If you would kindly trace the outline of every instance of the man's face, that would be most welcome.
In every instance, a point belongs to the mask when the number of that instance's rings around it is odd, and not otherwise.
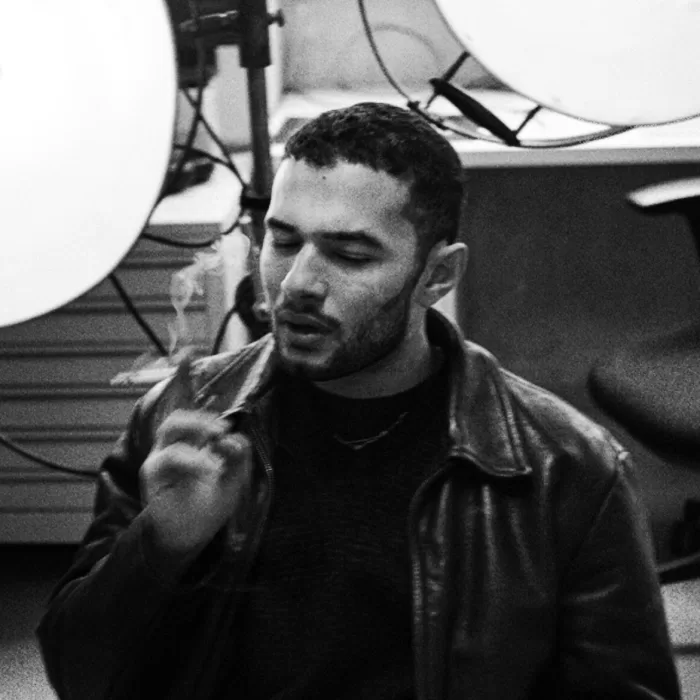
[[[416,323],[413,294],[420,271],[417,267],[417,241],[415,227],[406,216],[409,199],[409,184],[364,166],[341,162],[331,168],[316,168],[301,161],[285,159],[276,174],[260,261],[261,277],[267,303],[270,310],[277,351],[284,366],[291,372],[314,381],[327,381],[351,375],[386,358],[401,345]]]

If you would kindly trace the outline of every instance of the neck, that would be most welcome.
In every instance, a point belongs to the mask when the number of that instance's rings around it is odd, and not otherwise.
[[[439,359],[438,353],[433,350],[428,340],[423,323],[420,331],[405,338],[401,345],[382,359],[358,372],[348,376],[324,382],[317,382],[316,386],[325,391],[349,398],[375,398],[392,395],[408,390],[428,378],[434,370]]]

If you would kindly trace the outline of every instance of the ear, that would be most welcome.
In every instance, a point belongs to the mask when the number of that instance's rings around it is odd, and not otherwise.
[[[432,306],[452,290],[456,288],[466,269],[468,258],[468,247],[463,243],[454,243],[450,245],[440,242],[434,246],[430,252],[417,289],[418,293],[417,298],[418,303],[427,309]]]

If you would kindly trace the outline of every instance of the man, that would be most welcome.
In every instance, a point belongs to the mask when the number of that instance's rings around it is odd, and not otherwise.
[[[259,266],[273,332],[238,352],[205,359],[151,390],[138,404],[119,446],[103,465],[92,526],[70,571],[59,584],[38,630],[48,674],[60,697],[70,699],[404,699],[678,698],[678,689],[651,547],[627,454],[605,431],[559,399],[506,371],[484,350],[464,340],[454,325],[430,307],[457,285],[468,253],[457,237],[462,193],[460,161],[449,143],[416,114],[387,104],[367,103],[322,114],[291,137],[275,179]]]

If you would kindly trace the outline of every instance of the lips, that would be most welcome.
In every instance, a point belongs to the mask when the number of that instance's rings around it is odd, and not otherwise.
[[[297,333],[310,334],[327,333],[334,329],[326,322],[311,314],[297,313],[283,310],[277,316],[278,322],[285,324],[292,330]]]
[[[317,351],[324,343],[326,338],[334,328],[330,324],[311,314],[297,313],[284,310],[279,312],[276,318],[279,325],[283,326],[289,348],[296,348],[304,352]]]

